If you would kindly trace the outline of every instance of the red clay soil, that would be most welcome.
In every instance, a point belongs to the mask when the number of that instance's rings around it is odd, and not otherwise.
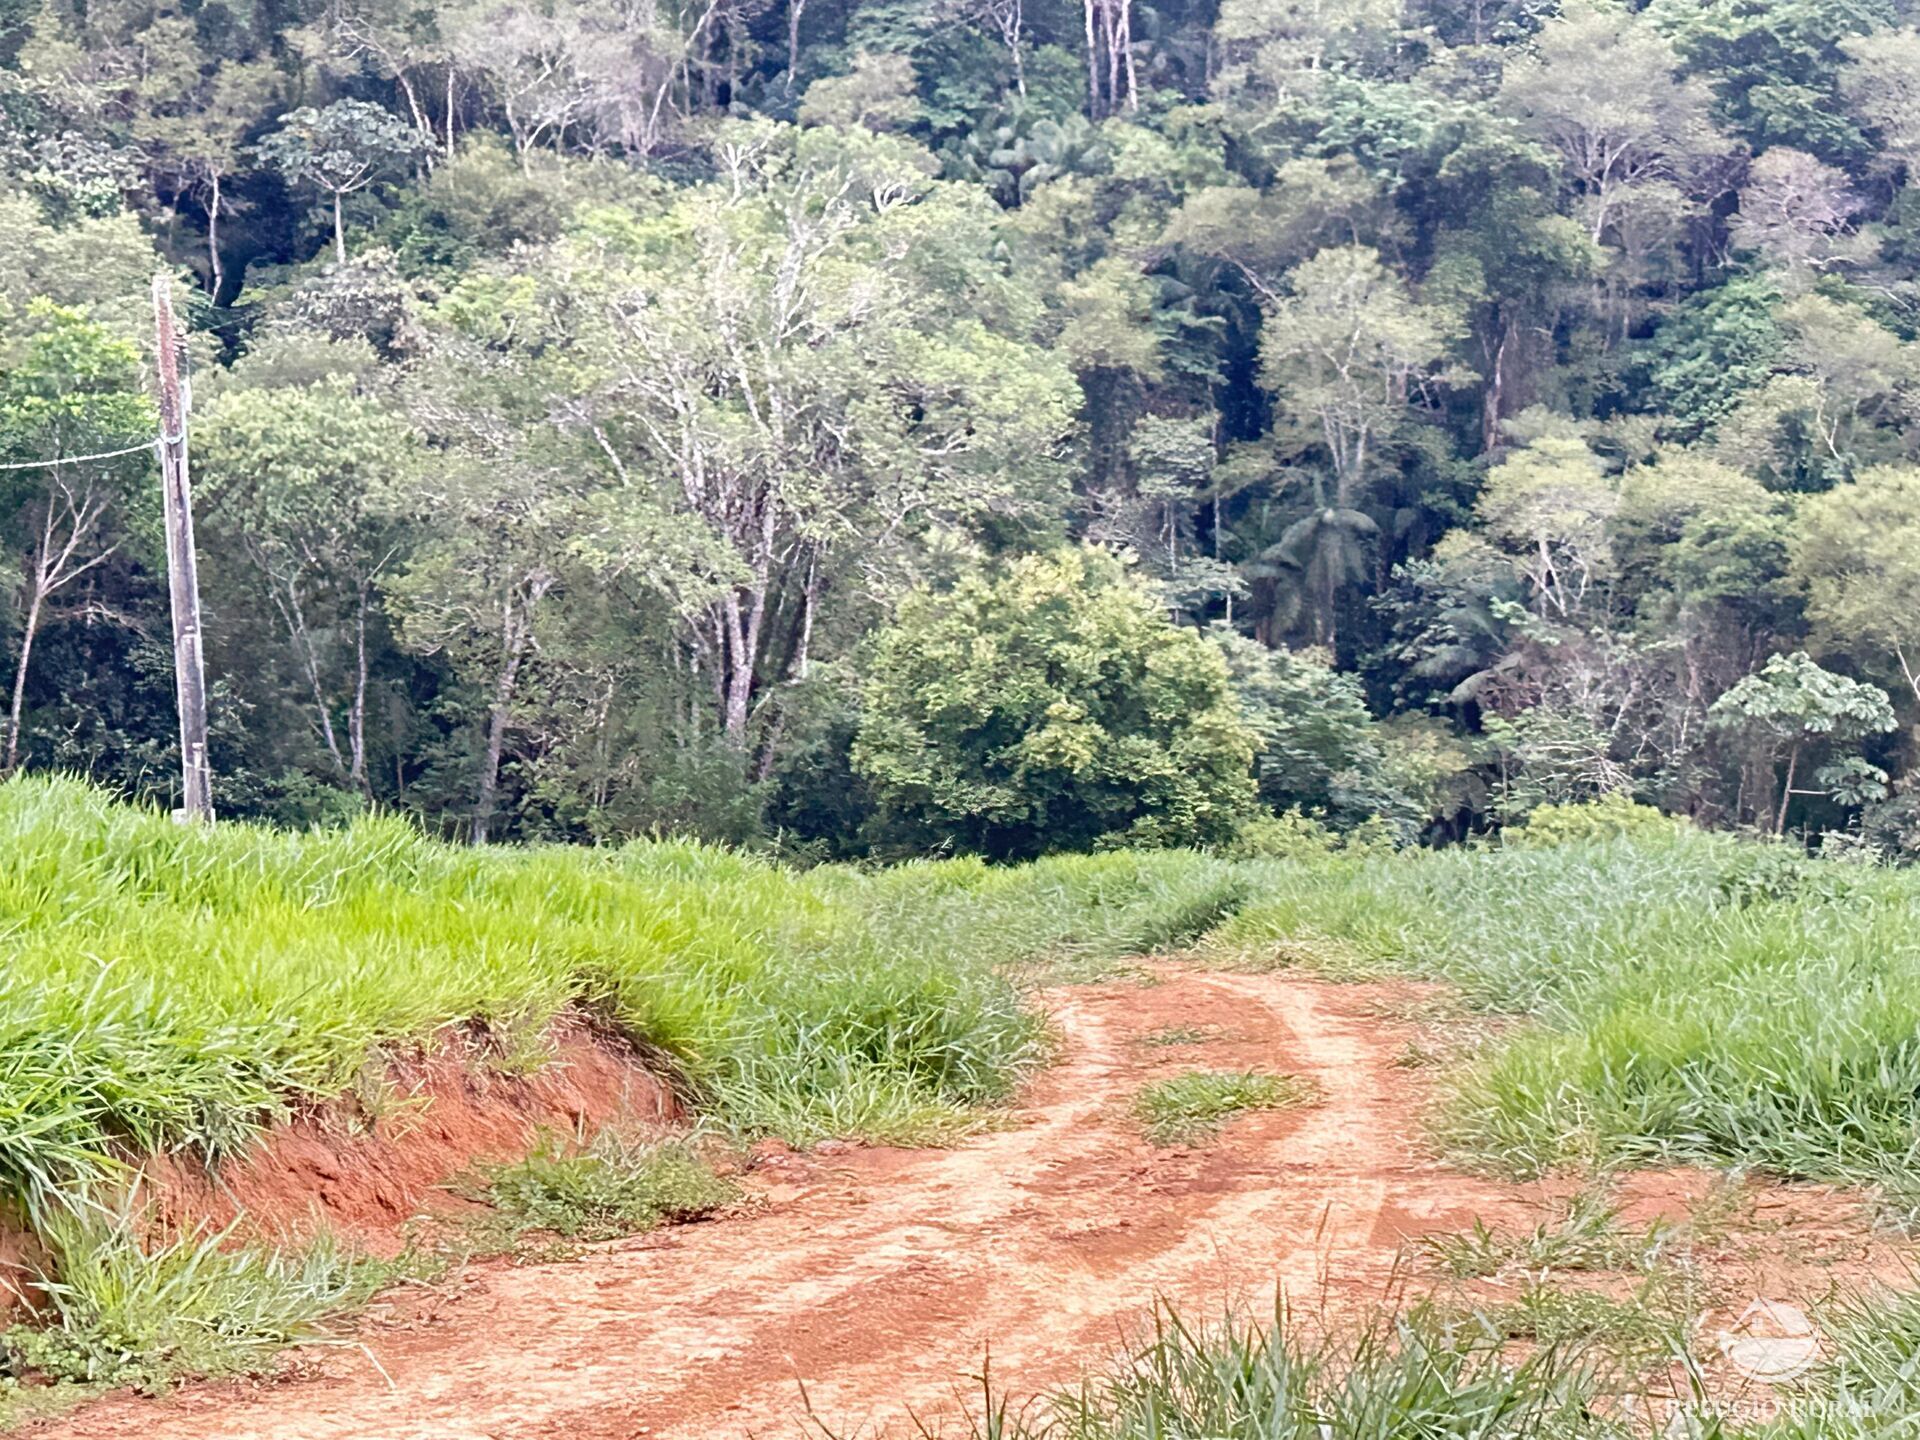
[[[505,1160],[525,1155],[542,1132],[591,1135],[614,1121],[668,1124],[678,1113],[672,1094],[629,1048],[580,1028],[564,1028],[549,1036],[553,1061],[526,1077],[492,1070],[478,1047],[457,1039],[425,1055],[391,1065],[379,1097],[365,1106],[332,1106],[302,1115],[268,1133],[245,1158],[221,1165],[216,1172],[172,1157],[150,1160],[143,1166],[149,1191],[170,1223],[188,1229],[204,1222],[223,1227],[238,1215],[246,1232],[280,1242],[298,1242],[322,1225],[365,1252],[394,1253],[402,1243],[401,1226],[446,1199],[440,1186],[477,1160]]]
[[[1234,1305],[1268,1309],[1278,1288],[1308,1325],[1367,1309],[1406,1283],[1406,1242],[1422,1234],[1538,1223],[1550,1192],[1469,1178],[1438,1163],[1422,1144],[1416,1116],[1428,1098],[1422,1074],[1399,1063],[1415,1027],[1392,1019],[1420,995],[1412,986],[1334,985],[1290,975],[1230,975],[1167,967],[1159,982],[1062,989],[1049,997],[1064,1039],[1062,1060],[1038,1079],[1010,1125],[948,1150],[822,1149],[804,1157],[768,1147],[747,1179],[753,1198],[728,1216],[594,1249],[570,1264],[469,1269],[461,1283],[389,1303],[357,1335],[380,1366],[348,1347],[314,1352],[276,1381],[192,1388],[158,1401],[118,1396],[40,1431],[74,1440],[660,1440],[906,1435],[954,1416],[990,1348],[995,1381],[1017,1397],[1072,1380],[1126,1341],[1156,1299],[1206,1318]],[[1128,1106],[1145,1081],[1189,1069],[1245,1067],[1291,1072],[1316,1081],[1321,1099],[1309,1108],[1244,1116],[1202,1147],[1155,1149],[1143,1141]],[[1748,1264],[1775,1267],[1752,1284],[1784,1283],[1785,1256],[1818,1268],[1837,1243],[1851,1266],[1863,1227],[1847,1202],[1818,1191],[1765,1192],[1756,1203],[1778,1205],[1764,1245],[1728,1241],[1719,1257],[1737,1294]],[[1626,1197],[1634,1216],[1683,1215],[1707,1182],[1685,1172],[1636,1178]]]

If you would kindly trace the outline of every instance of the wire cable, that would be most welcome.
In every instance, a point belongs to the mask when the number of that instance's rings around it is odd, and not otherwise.
[[[76,464],[121,457],[152,448],[166,437],[157,436],[125,448],[92,454],[30,461],[0,463],[0,470],[11,471],[38,468],[53,468],[61,465]]]

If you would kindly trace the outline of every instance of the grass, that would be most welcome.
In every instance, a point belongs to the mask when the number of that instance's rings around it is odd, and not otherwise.
[[[1426,1236],[1421,1247],[1438,1268],[1455,1279],[1490,1278],[1512,1269],[1527,1272],[1568,1271],[1645,1271],[1653,1269],[1675,1240],[1674,1228],[1656,1220],[1637,1232],[1621,1227],[1619,1211],[1598,1189],[1587,1189],[1562,1206],[1559,1215],[1524,1233],[1498,1232],[1477,1219],[1466,1233]]]
[[[249,1370],[280,1346],[321,1334],[327,1321],[355,1307],[395,1274],[393,1266],[358,1260],[323,1235],[297,1251],[231,1246],[228,1230],[159,1236],[148,1215],[122,1211],[50,1216],[44,1237],[59,1266],[36,1277],[35,1323],[0,1331],[0,1372],[81,1386],[133,1384],[152,1387],[178,1373],[217,1374]]]
[[[1854,1295],[1821,1312],[1831,1358],[1770,1398],[1737,1384],[1717,1390],[1702,1368],[1693,1299],[1683,1282],[1661,1274],[1622,1297],[1532,1284],[1513,1301],[1478,1310],[1455,1310],[1423,1302],[1331,1335],[1296,1327],[1282,1304],[1270,1320],[1193,1325],[1164,1305],[1154,1310],[1145,1339],[1074,1389],[1017,1407],[983,1375],[982,1394],[963,1430],[973,1440],[1653,1440],[1905,1440],[1920,1429],[1920,1292]],[[920,1434],[953,1437],[952,1428]]]
[[[1516,846],[1266,864],[1252,880],[1255,899],[1214,930],[1205,945],[1223,964],[1324,963],[1342,974],[1407,974],[1449,982],[1478,1011],[1530,1017],[1535,1023],[1505,1031],[1459,1070],[1438,1130],[1456,1153],[1507,1173],[1536,1174],[1558,1167],[1689,1161],[1750,1166],[1790,1176],[1879,1184],[1911,1213],[1920,1203],[1920,951],[1920,873],[1814,861],[1781,847],[1678,828],[1670,835],[1536,847]]]
[[[583,1146],[546,1136],[529,1155],[515,1162],[481,1165],[451,1185],[456,1194],[486,1206],[489,1214],[474,1229],[483,1249],[514,1252],[532,1235],[553,1236],[565,1241],[594,1242],[642,1233],[663,1224],[707,1216],[737,1198],[737,1189],[716,1174],[696,1148],[686,1140],[634,1138],[607,1129]]]
[[[1219,1034],[1216,1028],[1187,1025],[1163,1027],[1138,1037],[1137,1043],[1145,1047],[1171,1048],[1202,1044]]]
[[[1192,853],[1077,855],[1006,869],[966,860],[800,872],[744,854],[666,840],[611,849],[451,847],[389,817],[303,835],[229,825],[192,829],[73,781],[19,777],[0,789],[0,1212],[22,1217],[50,1254],[52,1311],[44,1339],[17,1338],[18,1364],[67,1379],[222,1368],[289,1335],[336,1302],[318,1255],[277,1259],[196,1238],[160,1248],[104,1219],[131,1158],[182,1151],[217,1165],[292,1107],[352,1095],[377,1105],[390,1055],[482,1032],[504,1066],[538,1067],[554,1021],[583,1012],[663,1059],[708,1124],[741,1136],[772,1134],[803,1145],[828,1136],[926,1142],[963,1132],[1047,1056],[1050,1038],[1024,987],[1056,965],[1094,973],[1119,957],[1189,940],[1217,922],[1246,895],[1238,867]],[[486,1178],[504,1225],[590,1236],[715,1204],[719,1185],[681,1153],[595,1151],[549,1151]],[[247,1295],[287,1299],[285,1324],[233,1321]],[[178,1334],[160,1324],[163,1311],[186,1317]]]
[[[388,1054],[477,1029],[531,1066],[554,1019],[583,1011],[667,1060],[710,1124],[741,1135],[927,1140],[965,1129],[1047,1055],[1048,1037],[1025,986],[1107,973],[1121,957],[1196,942],[1220,964],[1439,979],[1471,1013],[1530,1021],[1486,1027],[1471,1054],[1438,1046],[1449,1096],[1435,1123],[1456,1155],[1510,1173],[1681,1160],[1880,1185],[1910,1217],[1920,1206],[1920,874],[1810,861],[1790,849],[1678,829],[1628,839],[1234,862],[1183,852],[1063,857],[1002,869],[967,860],[798,872],[753,857],[674,841],[603,850],[450,848],[391,818],[297,836],[231,826],[194,831],[73,782],[17,778],[0,791],[0,1206],[25,1215],[53,1250],[56,1319],[42,1361],[84,1376],[120,1365],[226,1365],[323,1316],[351,1290],[322,1257],[223,1259],[240,1251],[156,1248],[97,1221],[122,1159],[154,1150],[228,1156],[289,1107],[375,1086]],[[1156,1134],[1197,1136],[1243,1109],[1307,1098],[1287,1076],[1195,1074],[1143,1094],[1141,1118]],[[529,1206],[576,1207],[583,1226],[626,1223],[580,1199],[603,1184],[618,1192],[625,1160],[553,1152],[508,1180]],[[1313,1394],[1339,1366],[1243,1331],[1239,1358],[1288,1370]],[[1135,1434],[1110,1391],[1084,1417],[1087,1437]],[[1476,1396],[1497,1372],[1472,1343],[1453,1378]],[[1578,1236],[1480,1237],[1482,1248],[1519,1245],[1512,1264]],[[178,1334],[141,1315],[155,1292],[193,1322]],[[1396,1346],[1428,1346],[1431,1326],[1402,1333]],[[1362,1367],[1377,1380],[1392,1367],[1373,1352]]]
[[[1148,1084],[1135,1096],[1134,1113],[1154,1145],[1192,1144],[1210,1138],[1231,1118],[1246,1111],[1275,1109],[1304,1103],[1313,1097],[1312,1085],[1298,1077],[1245,1071],[1239,1072],[1190,1071]]]
[[[607,849],[468,850],[442,845],[389,818],[324,833],[290,834],[227,826],[194,831],[71,782],[23,779],[0,786],[0,958],[11,981],[0,994],[0,1194],[37,1214],[68,1206],[123,1153],[188,1149],[214,1158],[235,1151],[287,1104],[341,1094],[388,1047],[428,1043],[443,1029],[482,1025],[502,1037],[533,1036],[563,1011],[584,1009],[672,1059],[711,1115],[742,1131],[776,1133],[801,1144],[831,1134],[920,1139],[962,1125],[973,1108],[1002,1099],[1044,1052],[1044,1028],[1008,971],[1050,955],[1102,956],[1168,943],[1215,921],[1238,891],[1234,867],[1189,854],[1074,856],[1009,870],[963,861],[797,873],[744,855],[670,841]]]
[[[992,1391],[990,1383],[969,1431],[975,1440],[1388,1440],[1579,1440],[1620,1434],[1591,1411],[1600,1384],[1577,1353],[1545,1347],[1517,1361],[1496,1329],[1477,1320],[1457,1322],[1427,1308],[1390,1318],[1344,1340],[1307,1342],[1290,1329],[1284,1309],[1264,1324],[1233,1321],[1195,1327],[1164,1306],[1154,1313],[1149,1337],[1107,1373],[1039,1407],[1014,1408]]]

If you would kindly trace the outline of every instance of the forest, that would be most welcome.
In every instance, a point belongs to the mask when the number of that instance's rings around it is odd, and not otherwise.
[[[1194,843],[1236,854],[1462,839],[1573,801],[1628,802],[1879,861],[1920,855],[1920,225],[1920,14],[1895,0],[759,0],[0,0],[0,769],[68,772],[164,804],[177,784],[178,747],[150,385],[153,273],[171,273],[189,322],[192,455],[220,814],[307,827],[381,809],[455,839],[609,841],[669,832],[816,859]]]

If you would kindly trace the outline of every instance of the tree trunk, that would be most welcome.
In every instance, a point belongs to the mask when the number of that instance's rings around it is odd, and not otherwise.
[[[333,194],[333,216],[336,258],[338,264],[344,267],[347,257],[344,235],[344,229],[342,207],[342,193],[336,190]]]
[[[1786,817],[1793,792],[1793,785],[1800,747],[1796,742],[1789,755],[1785,779],[1780,795],[1773,832],[1776,838],[1783,836]]]
[[[746,643],[742,628],[736,623],[731,630],[725,669],[723,729],[728,742],[734,749],[744,751],[746,745],[753,671],[753,652]],[[732,602],[736,611],[738,602]]]
[[[1509,345],[1513,337],[1513,326],[1510,319],[1502,324],[1500,339],[1491,356],[1491,371],[1483,398],[1481,453],[1485,455],[1493,450],[1500,442],[1500,423],[1503,418],[1506,359]]]
[[[222,204],[222,192],[221,177],[218,171],[212,171],[210,177],[210,196],[208,208],[208,249],[211,285],[210,297],[216,304],[220,302],[220,297],[224,282],[224,272],[219,243],[219,223]]]
[[[23,719],[24,693],[31,653],[36,637],[46,591],[45,580],[45,554],[37,560],[32,595],[23,630],[21,649],[12,692],[4,770],[5,775],[12,775],[17,767]]]
[[[488,843],[497,796],[498,778],[504,750],[504,741],[511,703],[524,650],[516,640],[505,655],[489,711],[486,743],[483,755],[471,832],[472,843],[479,845]],[[507,629],[511,631],[513,622],[509,619]]]
[[[370,602],[367,587],[363,585],[359,593],[356,621],[356,664],[355,687],[349,717],[349,739],[350,761],[348,777],[350,783],[364,791],[369,788],[366,774],[365,715],[368,679],[367,618]]]
[[[796,78],[800,27],[806,0],[789,0],[789,17],[787,41],[787,65],[786,88],[790,94],[793,90]]]
[[[1097,122],[1102,115],[1095,17],[1095,7],[1099,0],[1083,0],[1083,7],[1089,78],[1089,117]]]

